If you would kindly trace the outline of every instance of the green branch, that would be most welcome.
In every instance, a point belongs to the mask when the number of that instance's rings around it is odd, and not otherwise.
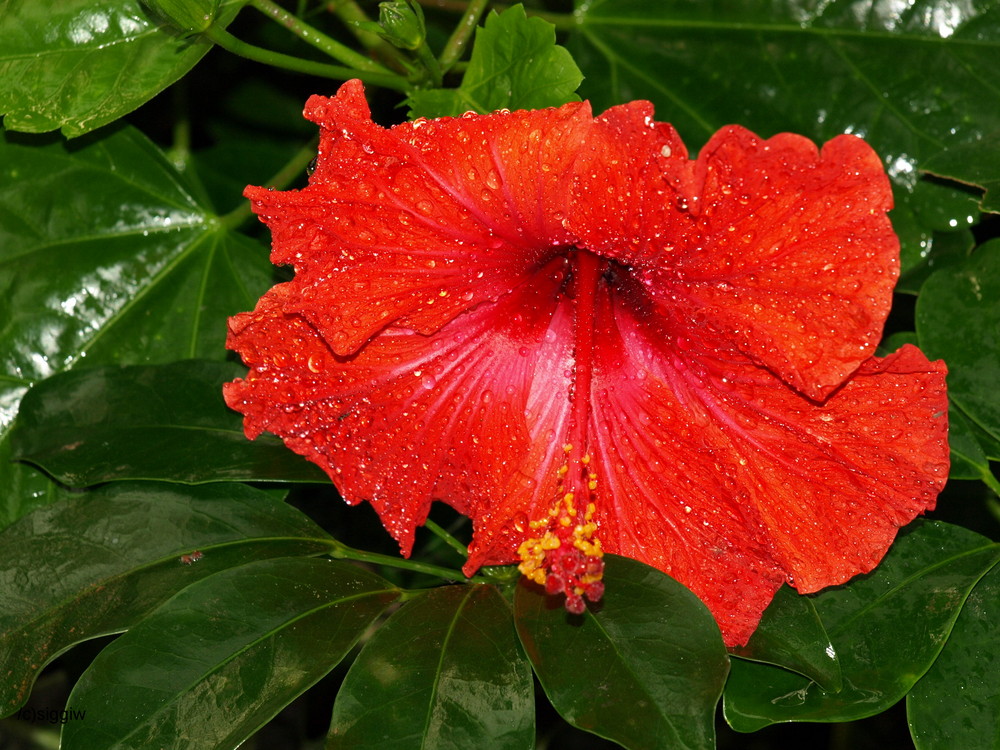
[[[299,177],[316,155],[318,144],[318,137],[316,137],[298,151],[282,168],[263,184],[267,186],[282,189]],[[220,221],[223,226],[234,231],[253,215],[249,201],[244,201],[236,208],[221,217]]]
[[[466,546],[435,522],[429,519],[425,519],[424,526],[464,558],[468,558],[468,551]]]
[[[462,57],[472,35],[488,5],[489,0],[470,0],[466,7],[463,15],[440,55],[439,60],[442,69],[446,72]]]
[[[376,73],[316,62],[272,51],[243,42],[224,30],[213,26],[202,33],[213,42],[232,53],[253,61],[302,73],[340,80],[347,80],[357,78],[368,84],[384,87],[403,92],[408,90],[409,84],[403,77],[389,73]]]
[[[468,580],[478,582],[489,582],[486,578],[475,577],[468,579],[461,571],[423,562],[355,549],[334,540],[329,553],[331,557],[386,566],[425,574],[449,580]]]
[[[321,32],[270,0],[250,0],[251,5],[286,28],[312,46],[355,70],[392,75],[392,71],[375,61],[359,53]]]

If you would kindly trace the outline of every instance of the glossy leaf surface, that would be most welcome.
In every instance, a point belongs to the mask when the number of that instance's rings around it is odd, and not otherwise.
[[[830,637],[841,668],[844,684],[840,692],[825,691],[804,676],[759,662],[735,661],[723,700],[726,720],[738,731],[755,731],[769,724],[787,721],[848,721],[880,713],[901,699],[933,662],[945,642],[967,594],[1000,557],[1000,548],[984,537],[960,527],[939,523],[915,522],[898,539],[878,568],[871,573],[813,596],[815,607]]]
[[[411,114],[416,117],[458,116],[468,111],[486,113],[499,109],[537,109],[561,105],[579,99],[575,92],[583,77],[568,51],[555,43],[555,31],[551,24],[537,18],[527,18],[522,6],[516,5],[500,14],[489,14],[482,28],[477,28],[471,59],[459,87],[455,89],[435,89],[415,92],[410,98]]]
[[[7,437],[23,393],[33,383],[60,371],[87,364],[165,362],[190,357],[225,358],[225,316],[249,308],[270,283],[273,271],[263,247],[227,229],[197,197],[197,193],[147,138],[125,127],[100,138],[89,136],[69,144],[7,133],[0,134],[0,321],[0,459],[11,455]],[[0,465],[0,484],[12,489],[0,525],[4,525],[52,495],[50,483],[4,460]]]
[[[510,605],[492,586],[468,585],[435,588],[402,606],[368,643],[352,666],[338,695],[327,745],[329,749],[433,748],[461,750],[481,747],[531,750],[535,745],[533,686],[530,667],[516,638]]]
[[[253,562],[218,573],[186,588],[104,649],[80,679],[69,698],[71,706],[87,713],[87,720],[65,724],[61,747],[65,750],[85,750],[168,747],[235,748],[299,694],[336,666],[371,624],[399,595],[399,591],[377,576],[348,563],[323,559],[286,558]]]
[[[907,707],[912,736],[918,750],[950,750],[957,747],[966,750],[988,750],[996,747],[1000,732],[1000,674],[995,661],[996,646],[1000,639],[1000,568],[994,567],[979,583],[968,597],[945,647],[931,668],[914,687],[907,697]]]
[[[5,0],[0,3],[0,115],[4,115],[4,128],[37,133],[59,129],[68,137],[79,136],[115,120],[137,108],[189,71],[213,45],[205,38],[185,38],[163,20],[151,16],[139,0],[106,0],[98,4],[90,0],[61,0],[52,3],[33,0]],[[215,22],[223,27],[231,21],[245,0],[222,0]]]
[[[929,357],[945,359],[949,368],[948,379],[949,397],[973,422],[996,438],[1000,438],[1000,390],[996,387],[1000,380],[1000,239],[983,244],[962,266],[945,269],[932,275],[923,286],[916,308],[916,323],[920,346]]]
[[[745,646],[733,649],[732,653],[742,658],[783,667],[807,676],[825,689],[836,691],[842,687],[842,678],[835,650],[810,598],[799,594],[787,585],[779,589],[750,640]]]
[[[728,660],[717,626],[705,606],[685,588],[662,573],[636,561],[609,555],[606,559],[604,599],[579,616],[569,615],[558,597],[546,596],[540,588],[520,582],[515,597],[515,617],[519,636],[545,692],[558,712],[571,724],[634,749],[706,749],[715,747],[714,711],[728,670]]]
[[[18,458],[33,463],[67,486],[84,487],[111,480],[150,479],[194,484],[217,481],[329,481],[319,469],[288,450],[279,439],[266,435],[251,443],[243,434],[241,416],[227,408],[222,398],[222,384],[244,373],[243,368],[232,363],[189,360],[164,365],[113,367],[64,372],[35,385],[24,398],[11,438]]]
[[[329,548],[327,535],[305,516],[267,493],[240,485],[216,485],[178,490],[166,486],[140,483],[114,485],[36,511],[0,532],[0,675],[0,710],[6,715],[22,704],[40,668],[75,643],[128,628],[171,595],[208,575],[258,559],[322,553]]]
[[[980,188],[984,191],[980,204],[981,210],[1000,213],[1000,133],[995,132],[969,143],[960,143],[951,145],[942,152],[932,157],[921,166],[924,170],[939,177],[958,180],[967,184]]]

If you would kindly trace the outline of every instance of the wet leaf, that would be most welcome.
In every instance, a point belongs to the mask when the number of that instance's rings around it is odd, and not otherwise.
[[[1000,440],[1000,391],[996,388],[1000,380],[1000,240],[993,240],[982,245],[962,265],[944,269],[935,273],[924,283],[916,306],[916,328],[921,348],[931,358],[943,358],[948,363],[948,386],[950,400],[979,427]]]
[[[225,481],[307,481],[327,483],[329,478],[315,466],[288,450],[278,438],[267,435],[250,442],[243,434],[241,416],[224,405],[221,384],[246,372],[239,364],[190,360],[165,365],[113,367],[67,371],[40,382],[26,394],[10,437],[17,458],[38,466],[62,483],[72,487],[85,487],[108,481],[150,479],[192,484]]]
[[[792,721],[850,721],[877,714],[899,701],[934,661],[949,635],[967,594],[1000,558],[1000,548],[984,537],[960,527],[941,523],[917,522],[902,533],[877,569],[869,574],[815,595],[812,600],[838,657],[844,684],[839,692],[828,691],[802,675],[770,665],[739,660],[734,662],[724,697],[724,717],[737,731],[752,732],[774,723]]]
[[[933,665],[907,695],[907,710],[911,732],[917,750],[992,750],[1000,736],[1000,674],[995,665],[996,644],[1000,641],[1000,568],[994,567],[977,585],[967,599],[945,647]]]
[[[583,77],[568,51],[555,43],[555,28],[540,18],[527,18],[523,7],[516,5],[499,14],[489,14],[483,27],[477,28],[471,58],[458,89],[434,89],[416,92],[409,98],[412,117],[458,116],[468,111],[486,113],[499,109],[537,109],[561,105],[579,99],[575,92]]]
[[[149,141],[135,130],[123,127],[101,137],[89,136],[67,144],[58,139],[0,133],[0,321],[0,372],[0,458],[10,455],[8,435],[21,398],[30,385],[55,373],[85,365],[171,361],[191,357],[225,358],[225,316],[253,307],[257,297],[270,285],[272,270],[265,248],[229,230],[197,197],[197,193]],[[51,484],[30,470],[4,461],[0,464],[0,484],[12,488],[0,522],[3,526],[52,495]]]
[[[0,532],[0,675],[0,713],[8,714],[22,704],[39,671],[47,662],[76,643],[130,627],[171,595],[208,575],[256,560],[281,556],[318,554],[329,550],[328,536],[303,514],[265,492],[237,484],[178,489],[163,485],[138,483],[110,486],[38,510]]]
[[[104,649],[82,676],[68,699],[70,706],[86,714],[86,719],[65,724],[60,745],[65,750],[88,750],[167,747],[235,748],[300,694],[336,666],[379,615],[399,596],[399,590],[373,574],[348,563],[323,559],[286,558],[256,561],[224,571],[188,586]]]
[[[837,691],[842,687],[841,673],[835,650],[810,598],[799,594],[789,586],[783,586],[776,594],[747,645],[733,649],[732,653],[741,658],[783,667],[808,677],[826,690]]]
[[[554,707],[570,724],[634,749],[707,749],[715,747],[714,711],[726,677],[729,662],[715,621],[701,602],[685,588],[661,572],[636,561],[609,555],[605,574],[606,592],[601,602],[579,616],[568,615],[558,598],[547,595],[538,587],[520,582],[515,597],[515,619],[519,636],[541,684]]]
[[[984,211],[1000,213],[1000,133],[993,132],[972,141],[950,145],[943,151],[933,156],[921,165],[923,170],[938,177],[956,180],[984,190],[979,207]]]
[[[366,645],[348,673],[336,700],[327,748],[379,749],[389,746],[396,748],[451,748],[532,749],[535,745],[533,686],[530,667],[516,638],[510,606],[492,586],[468,585],[434,588],[400,608]]]
[[[0,4],[0,111],[5,129],[38,133],[59,129],[68,137],[80,136],[129,113],[187,73],[213,45],[202,37],[187,38],[166,22],[147,13],[139,0],[106,0],[98,4],[90,0],[59,0],[56,4],[34,0],[3,0]],[[224,27],[230,23],[246,0],[221,0],[214,23]]]

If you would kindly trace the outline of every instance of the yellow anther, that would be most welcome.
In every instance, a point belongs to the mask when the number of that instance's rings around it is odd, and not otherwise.
[[[581,459],[581,463],[585,466],[589,464],[591,460],[591,456],[589,454],[585,454]]]
[[[568,443],[563,445],[563,448],[564,452],[569,453],[571,452],[573,448],[572,444]]]

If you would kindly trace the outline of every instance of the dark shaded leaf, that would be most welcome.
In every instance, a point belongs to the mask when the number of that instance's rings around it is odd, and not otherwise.
[[[244,369],[232,363],[188,360],[164,365],[113,367],[65,372],[36,384],[24,398],[11,438],[17,458],[39,466],[62,483],[74,487],[84,487],[107,481],[149,479],[193,484],[223,481],[329,481],[320,469],[288,450],[280,440],[269,435],[250,442],[242,432],[242,416],[228,409],[222,398],[222,384],[244,373]]]
[[[925,161],[921,166],[924,171],[939,177],[956,180],[979,188],[984,191],[979,207],[984,211],[996,213],[1000,212],[1000,132],[993,132],[970,142],[954,144]]]
[[[967,599],[945,647],[933,665],[907,695],[907,708],[911,733],[918,750],[993,750],[1000,735],[1000,673],[995,664],[996,645],[1000,640],[1000,568],[994,567],[977,585]]]
[[[946,641],[967,594],[977,582],[1000,558],[1000,548],[984,537],[960,527],[939,523],[917,522],[903,532],[875,571],[813,596],[813,602],[832,643],[841,668],[844,686],[839,692],[826,691],[804,676],[766,664],[735,660],[724,697],[724,714],[732,728],[748,733],[773,723],[792,721],[849,721],[877,714],[899,701],[934,661]]]
[[[59,129],[68,137],[79,136],[111,122],[137,108],[188,72],[213,45],[202,37],[188,38],[145,10],[139,0],[106,0],[98,4],[90,0],[60,0],[54,3],[31,0],[1,0],[0,5],[0,114],[6,129],[38,133]],[[221,0],[214,23],[224,27],[233,19],[246,0]]]
[[[63,750],[140,749],[164,747],[235,748],[291,701],[336,666],[379,615],[399,596],[399,591],[378,576],[350,564],[332,560],[284,558],[258,561],[226,570],[187,587],[104,649],[83,675],[69,697],[69,705],[86,714],[86,720],[66,723],[62,737]]]
[[[984,244],[962,265],[938,271],[924,283],[916,306],[916,328],[921,348],[931,358],[941,358],[947,362],[949,371],[947,380],[950,400],[977,425],[1000,440],[1000,373],[1000,240],[993,240]]]
[[[519,636],[544,690],[557,711],[572,725],[635,749],[714,749],[714,711],[726,677],[729,662],[715,621],[701,602],[685,588],[659,571],[633,560],[607,555],[605,576],[606,590],[603,599],[580,616],[568,615],[560,598],[545,595],[540,587],[520,581],[515,596],[515,619]]]
[[[451,748],[532,749],[535,745],[533,684],[531,670],[516,638],[510,606],[492,586],[469,585],[434,588],[401,607],[365,646],[346,677],[336,700],[327,748],[378,749],[389,748]]]
[[[162,485],[119,483],[36,511],[0,532],[0,675],[0,710],[6,715],[22,704],[39,670],[56,655],[81,641],[128,628],[170,596],[205,576],[258,559],[281,556],[318,554],[330,549],[329,537],[305,516],[267,493],[241,485],[217,485],[179,490]]]

